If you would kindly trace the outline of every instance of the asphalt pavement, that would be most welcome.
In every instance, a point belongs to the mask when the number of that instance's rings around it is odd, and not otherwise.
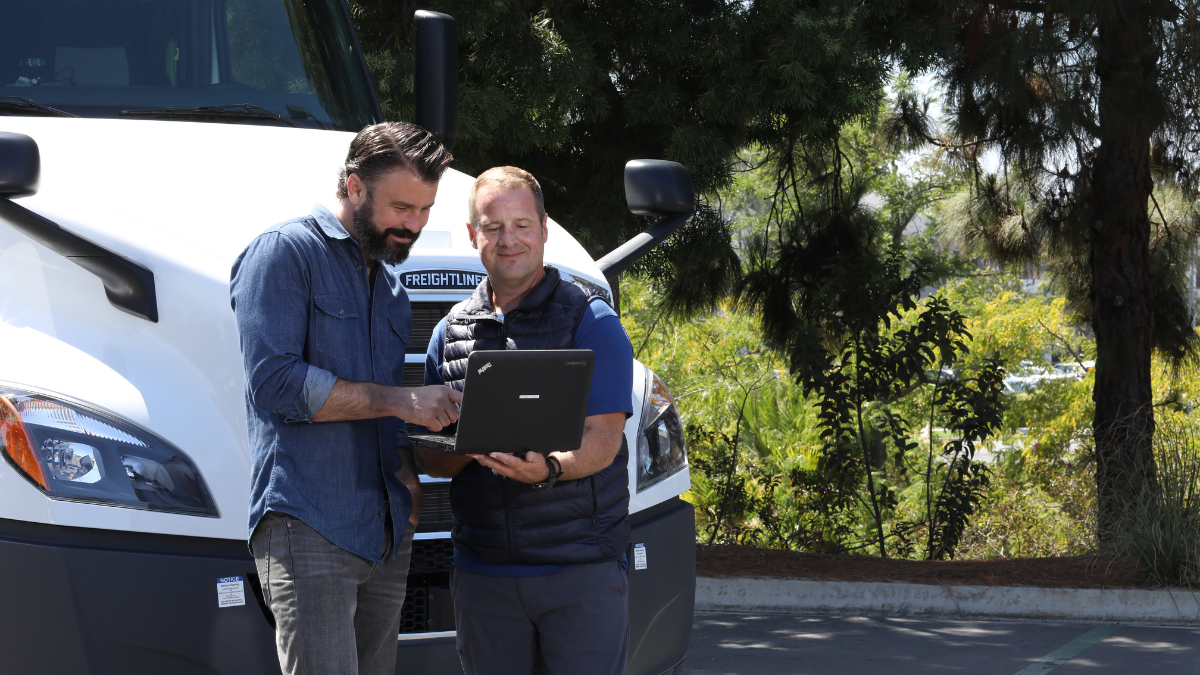
[[[697,612],[685,672],[689,675],[801,674],[806,675],[934,675],[938,674],[991,675],[1192,675],[1200,671],[1200,628],[975,621],[721,613]]]

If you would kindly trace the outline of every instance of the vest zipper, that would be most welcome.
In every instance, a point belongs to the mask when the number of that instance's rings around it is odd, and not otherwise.
[[[502,482],[501,486],[502,500],[504,505],[505,533],[508,552],[512,561],[516,562],[515,550],[513,542],[511,516],[508,491],[509,479],[502,476],[500,478]]]
[[[598,508],[598,503],[595,484],[594,474],[589,477],[593,507],[591,519],[592,524],[594,525],[596,521],[596,515]]]

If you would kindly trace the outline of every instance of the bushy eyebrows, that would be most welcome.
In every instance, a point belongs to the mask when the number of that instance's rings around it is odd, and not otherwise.
[[[394,200],[389,200],[388,205],[394,208],[430,208],[435,204],[432,202],[423,206],[419,206],[410,202],[400,199],[392,199]]]

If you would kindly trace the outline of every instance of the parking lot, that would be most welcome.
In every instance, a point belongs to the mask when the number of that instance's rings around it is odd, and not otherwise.
[[[931,673],[959,673],[973,675],[1118,675],[1178,675],[1197,672],[1200,628],[1035,623],[717,613],[697,612],[686,669],[690,675],[782,673],[812,675],[925,675]]]

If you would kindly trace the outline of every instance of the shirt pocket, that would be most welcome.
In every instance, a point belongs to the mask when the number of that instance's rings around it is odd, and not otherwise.
[[[397,316],[393,315],[388,317],[388,321],[391,328],[396,337],[400,340],[402,347],[406,349],[410,344],[411,338],[411,316]]]
[[[394,384],[398,386],[421,386],[423,382],[424,362],[413,363],[413,370],[406,379],[405,375],[407,348],[411,340],[411,317],[406,322],[406,317],[393,315],[388,317],[388,324],[390,328],[388,335],[391,339],[387,342],[385,357],[393,372]],[[420,369],[418,374],[417,368],[418,364]]]
[[[354,304],[339,296],[313,296],[315,305],[313,346],[315,350],[338,361],[343,361],[356,355],[362,350],[363,320]]]

